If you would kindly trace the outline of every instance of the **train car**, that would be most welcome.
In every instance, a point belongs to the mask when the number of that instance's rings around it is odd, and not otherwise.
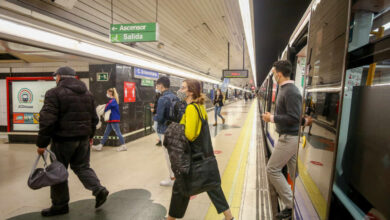
[[[279,59],[288,59],[293,65],[292,79],[302,94],[302,117],[309,114],[313,119],[313,125],[300,128],[297,167],[298,172],[295,178],[288,176],[294,191],[294,219],[390,219],[390,136],[388,132],[390,125],[390,47],[390,4],[387,0],[377,4],[373,1],[363,0],[350,1],[346,0],[337,0],[319,1],[315,0],[311,4],[293,33],[288,44]],[[275,112],[275,98],[279,89],[270,72],[260,87],[260,107],[262,112]],[[270,154],[277,138],[274,124],[270,123],[263,123],[264,135]],[[282,208],[284,204],[278,204]]]

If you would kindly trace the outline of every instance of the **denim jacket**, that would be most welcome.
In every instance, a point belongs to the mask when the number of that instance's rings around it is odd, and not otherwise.
[[[164,91],[158,100],[156,115],[154,116],[154,120],[158,122],[157,131],[158,133],[163,134],[164,134],[167,127],[167,122],[169,115],[169,111],[172,104],[171,105],[171,100],[176,99],[178,100],[177,96],[172,92],[167,90],[168,91]]]

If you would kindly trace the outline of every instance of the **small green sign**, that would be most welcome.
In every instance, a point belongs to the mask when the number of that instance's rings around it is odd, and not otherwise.
[[[141,32],[139,33],[130,33],[112,34],[110,35],[111,41],[112,43],[131,42],[148,42],[157,41],[157,37],[156,32]]]
[[[154,86],[154,81],[149,79],[141,79],[141,86],[152,86],[150,87]]]
[[[100,72],[102,73],[97,73],[97,81],[108,81],[108,73],[106,72]]]
[[[156,23],[138,23],[136,24],[111,24],[110,29],[110,39],[112,43],[133,42],[148,42],[157,41],[158,39],[158,24]]]
[[[150,32],[156,32],[157,28],[157,23],[137,23],[135,24],[111,24],[110,28],[110,32],[111,34],[118,33],[131,33]]]

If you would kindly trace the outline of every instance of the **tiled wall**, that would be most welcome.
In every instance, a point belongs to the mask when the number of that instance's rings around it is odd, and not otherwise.
[[[7,99],[6,84],[6,80],[2,80],[4,79],[0,80],[0,126],[7,126]]]

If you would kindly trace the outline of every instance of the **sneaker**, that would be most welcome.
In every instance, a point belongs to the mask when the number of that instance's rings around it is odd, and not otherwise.
[[[127,147],[124,145],[122,145],[118,147],[117,150],[118,152],[123,151],[127,151]]]
[[[217,123],[214,123],[213,126],[217,126]]]
[[[69,208],[68,205],[64,206],[63,208],[59,209],[51,207],[43,210],[41,211],[41,215],[45,217],[47,217],[59,215],[65,214],[69,212]]]
[[[222,124],[225,124],[225,120],[226,119],[222,118]]]
[[[275,217],[278,219],[290,219],[292,215],[292,210],[291,208],[287,208],[281,211],[282,212],[277,213]]]
[[[99,145],[94,145],[93,144],[92,149],[96,151],[101,151],[103,147],[103,145],[101,144],[97,144]]]
[[[174,182],[174,180],[173,180],[169,178],[169,179],[161,181],[160,184],[160,186],[168,186],[166,187],[170,186],[173,186]]]
[[[103,189],[96,195],[96,199],[95,208],[99,208],[100,206],[104,204],[107,199],[109,192],[108,190],[104,188],[105,189]]]
[[[159,140],[156,144],[156,146],[162,146],[162,142],[160,141]]]

